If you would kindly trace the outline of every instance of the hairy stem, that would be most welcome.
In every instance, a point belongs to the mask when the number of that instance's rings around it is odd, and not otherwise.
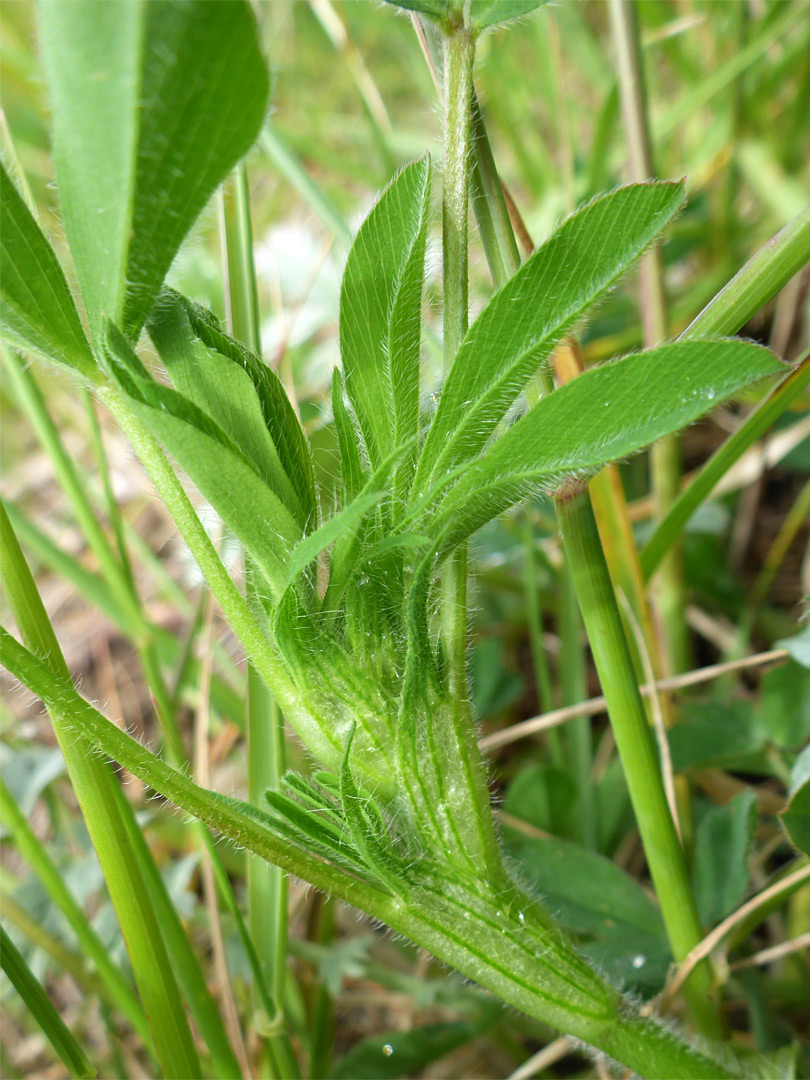
[[[388,924],[515,1007],[606,1052],[646,1078],[678,1077],[687,1080],[730,1077],[731,1073],[649,1019],[643,1018],[596,974],[572,947],[563,933],[550,926],[548,916],[538,903],[511,885],[482,886],[446,879],[428,865],[415,868],[403,896],[395,896],[328,864],[270,829],[251,807],[204,790],[160,760],[84,701],[67,680],[56,675],[4,630],[0,628],[0,663],[42,699],[51,713],[178,806],[241,845]]]
[[[283,1006],[287,966],[288,882],[283,871],[254,856],[248,859],[248,907],[250,932],[275,1006],[275,1015],[268,1018],[270,1029],[268,1048],[273,1074],[281,1080],[299,1073],[286,1033]],[[248,178],[243,162],[236,169],[224,193],[222,205],[222,236],[227,278],[228,319],[230,332],[257,355],[261,355],[260,319],[254,261]],[[277,704],[250,660],[247,669],[246,722],[247,730],[249,799],[254,805],[263,806],[265,792],[270,788],[277,788],[284,769],[284,721]],[[247,556],[245,563],[247,590],[252,590],[252,571]],[[261,1003],[261,989],[255,988],[257,1001]]]

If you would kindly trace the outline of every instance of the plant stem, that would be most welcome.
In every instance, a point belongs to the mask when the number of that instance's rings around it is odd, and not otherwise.
[[[665,796],[660,764],[644,709],[587,489],[576,485],[559,493],[555,500],[566,556],[570,563],[580,607],[611,720],[648,863],[675,960],[681,961],[701,938],[701,929],[690,889],[686,863]],[[706,1037],[721,1038],[721,1025],[716,1006],[710,998],[712,975],[708,964],[694,971],[685,993],[697,1027]]]
[[[723,1080],[731,1075],[722,1065],[695,1050],[654,1021],[642,1017],[588,966],[558,929],[550,925],[544,908],[510,884],[469,891],[463,882],[451,881],[427,868],[409,885],[405,898],[391,894],[323,861],[289,839],[270,830],[252,809],[203,789],[156,757],[83,700],[67,680],[60,678],[0,627],[0,663],[43,700],[52,714],[61,716],[95,746],[180,807],[242,845],[377,918],[524,1012],[586,1041],[613,1056],[643,1076],[677,1077],[681,1080]]]
[[[628,0],[610,0],[611,25],[617,55],[620,96],[628,149],[628,175],[632,182],[644,182],[654,176],[654,168],[648,111],[636,6]],[[677,674],[691,667],[688,626],[685,616],[686,598],[682,547],[676,542],[663,560],[656,591],[656,598],[663,632],[668,674]],[[661,248],[655,246],[643,258],[640,265],[640,304],[645,348],[653,348],[667,337],[667,317]],[[651,449],[651,470],[656,520],[661,521],[679,495],[682,466],[679,436],[674,434],[659,440]]]
[[[587,695],[587,663],[581,617],[578,608],[571,566],[567,558],[561,570],[559,604],[559,634],[561,643],[559,671],[563,705],[571,705],[583,700]],[[598,825],[596,817],[592,776],[593,766],[593,733],[590,717],[583,714],[572,719],[566,742],[570,760],[570,765],[577,787],[576,836],[582,845],[595,851],[598,846]]]
[[[267,1018],[268,1048],[273,1074],[280,1079],[299,1074],[286,1031],[283,1008],[287,970],[288,884],[284,871],[255,856],[248,856],[248,921],[250,933],[276,1012]],[[257,356],[261,355],[260,319],[254,260],[249,186],[245,165],[241,163],[224,189],[222,207],[222,239],[227,272],[226,290],[229,328],[234,337],[248,346]],[[277,704],[252,663],[248,659],[246,704],[248,796],[253,805],[262,807],[266,790],[278,788],[284,768],[284,722]],[[248,598],[253,595],[253,573],[249,559],[245,555],[245,579]],[[257,1005],[264,1006],[260,988],[254,987]]]
[[[472,78],[475,44],[466,26],[460,23],[444,39],[444,162],[442,219],[443,237],[443,347],[445,374],[449,370],[468,328],[468,202],[470,187],[472,129],[471,124]],[[467,698],[467,545],[463,544],[451,556],[442,574],[441,631],[450,690],[455,697]]]

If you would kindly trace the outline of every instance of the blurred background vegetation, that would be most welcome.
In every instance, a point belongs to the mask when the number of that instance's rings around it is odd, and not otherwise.
[[[339,281],[349,239],[379,191],[403,163],[428,151],[440,160],[440,119],[434,85],[410,20],[374,0],[272,0],[256,4],[274,77],[273,106],[266,133],[248,161],[265,359],[280,370],[310,432],[327,485],[337,473],[328,387],[337,355]],[[87,696],[154,744],[161,739],[135,649],[99,571],[58,466],[58,439],[105,531],[120,527],[190,748],[204,722],[211,787],[243,794],[245,787],[242,656],[204,600],[199,576],[121,433],[55,372],[24,373],[6,356],[1,384],[3,491],[70,665]],[[803,0],[638,0],[657,176],[687,177],[688,203],[663,248],[671,336],[680,332],[753,252],[810,200],[810,6]],[[291,972],[287,1005],[296,1039],[313,1077],[506,1077],[555,1036],[524,1017],[507,1012],[417,951],[294,882],[291,891]],[[627,158],[607,4],[600,0],[566,0],[481,40],[475,80],[498,167],[535,245],[576,205],[623,182]],[[646,997],[661,991],[669,957],[607,721],[593,719],[595,835],[584,849],[564,728],[506,745],[493,753],[494,788],[515,862],[612,979]],[[678,695],[671,743],[674,766],[694,781],[687,844],[702,917],[707,929],[784,871],[794,855],[777,818],[810,731],[807,628],[790,644],[791,659],[762,674],[757,668]],[[806,393],[779,422],[765,453],[751,453],[689,524],[685,547],[693,667],[764,651],[797,634],[810,586],[810,402]],[[485,529],[476,540],[471,691],[486,733],[599,692],[564,582],[552,508],[541,501]],[[149,1076],[142,1044],[110,1009],[62,916],[6,830],[2,847],[3,921],[64,1016],[108,1076]],[[6,681],[0,724],[0,751],[6,784],[113,957],[126,968],[125,951],[46,716]],[[726,942],[721,967],[733,1028],[740,1042],[776,1054],[775,1076],[810,1076],[810,1061],[798,1038],[810,1028],[807,950],[762,963],[759,952],[810,930],[810,888],[805,882]],[[199,849],[183,819],[154,802],[132,778],[125,791],[137,806],[171,892],[218,996],[229,986],[254,1060],[260,1040],[251,1028],[250,971],[230,914],[207,907]],[[0,4],[4,160],[29,191],[65,262],[50,157],[48,109],[36,45],[35,8],[26,0]],[[805,356],[810,340],[807,269],[742,331],[791,361]],[[224,314],[217,199],[213,201],[172,270],[172,283]],[[4,1076],[65,1076],[3,976],[0,1069]],[[630,279],[605,302],[579,337],[586,364],[641,345],[636,280]],[[682,438],[686,472],[699,467],[757,403],[754,396],[689,429]],[[430,247],[425,365],[439,380],[439,213]],[[621,469],[639,539],[650,533],[647,463],[642,456]],[[536,1075],[593,1077],[599,1067],[557,1042]],[[472,236],[472,303],[478,310],[493,290],[483,252]],[[238,896],[244,889],[244,856],[221,848]]]

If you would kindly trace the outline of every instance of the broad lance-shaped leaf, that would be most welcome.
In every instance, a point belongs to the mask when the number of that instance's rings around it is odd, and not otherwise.
[[[257,390],[247,370],[215,349],[208,348],[192,329],[186,309],[175,295],[167,292],[159,299],[148,325],[149,333],[177,390],[211,417],[242,451],[303,529],[307,522],[298,496],[285,470],[264,418]]]
[[[677,342],[600,365],[543,398],[475,462],[468,467],[460,481],[446,495],[430,528],[440,550],[444,553],[531,491],[555,487],[567,478],[588,478],[604,465],[636,453],[659,438],[693,422],[711,408],[756,381],[785,373],[785,366],[763,347],[739,340]]]
[[[347,259],[340,297],[340,345],[347,392],[356,412],[370,462],[376,467],[392,449],[418,433],[421,323],[421,308],[426,230],[430,188],[430,161],[425,157],[405,167],[387,187],[358,232]],[[408,463],[403,463],[400,479],[405,483]]]
[[[0,163],[0,330],[5,340],[13,347],[32,351],[73,368],[86,376],[92,377],[96,366],[63,271],[50,245],[6,171]]]
[[[596,300],[612,287],[661,232],[682,206],[684,185],[667,182],[631,185],[601,197],[571,216],[491,299],[468,332],[454,360],[422,452],[413,491],[414,497],[422,495],[433,479],[479,453],[539,365],[546,360],[562,337],[573,329]]]
[[[122,325],[130,338],[136,337],[183,239],[219,183],[257,138],[267,107],[269,84],[254,16],[245,0],[129,0],[125,3],[91,0],[75,3],[43,0],[39,9],[45,67],[54,121],[54,158],[64,222],[91,325],[97,334],[105,316]]]
[[[309,527],[315,527],[319,514],[312,458],[308,442],[295,411],[277,374],[263,360],[225,332],[212,312],[167,288],[151,313],[148,329],[159,333],[159,325],[175,304],[181,304],[193,332],[209,349],[215,351],[245,370],[255,387],[264,421],[278,453],[281,464],[295,491]]]
[[[151,379],[117,328],[109,324],[105,336],[105,345],[112,375],[148,428],[165,446],[249,552],[267,583],[273,601],[277,603],[284,591],[290,553],[302,534],[302,530],[279,499],[264,482],[252,464],[228,435],[203,411],[176,391]]]

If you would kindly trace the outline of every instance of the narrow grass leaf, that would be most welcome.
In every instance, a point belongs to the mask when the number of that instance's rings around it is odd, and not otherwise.
[[[0,778],[0,812],[4,826],[9,829],[18,852],[32,867],[51,899],[74,932],[83,955],[91,960],[99,978],[103,982],[110,1001],[126,1016],[129,1022],[147,1044],[151,1043],[151,1036],[145,1014],[131,984],[112,960],[104,943],[99,937],[92,924],[68,888],[57,866],[51,858],[44,844],[40,841],[7,785]]]
[[[104,315],[122,323],[129,336],[136,337],[183,239],[217,186],[257,137],[267,109],[269,83],[254,17],[247,2],[136,0],[121,5],[94,0],[79,4],[47,0],[40,4],[40,26],[54,121],[54,155],[65,226],[91,322],[97,330]]]
[[[651,183],[623,187],[594,201],[567,220],[490,300],[465,337],[452,366],[421,455],[413,494],[423,495],[431,480],[479,453],[539,365],[547,359],[563,335],[572,330],[596,300],[611,288],[673,218],[683,203],[683,184]]]
[[[83,376],[93,378],[96,366],[63,271],[50,245],[6,171],[0,163],[0,332],[11,346],[36,353],[73,369]]]
[[[359,230],[349,254],[341,288],[340,309],[340,345],[347,392],[355,409],[371,464],[377,466],[396,445],[418,433],[422,286],[424,275],[424,258],[431,169],[427,156],[405,167],[388,186]]]
[[[9,978],[33,1017],[39,1025],[73,1078],[91,1078],[96,1076],[97,1072],[51,1002],[49,997],[31,972],[24,959],[4,929],[0,926],[0,958],[3,970]]]
[[[150,860],[151,854],[134,819],[134,814],[106,763],[93,753],[72,721],[57,707],[48,711],[116,912],[164,1076],[193,1079],[202,1075],[199,1061],[161,929],[145,882],[143,856],[133,849],[130,838],[137,833]],[[30,653],[2,629],[0,638],[7,639],[31,659],[40,671],[64,690],[69,700],[78,699],[52,626],[8,518],[0,502],[0,539],[2,543],[4,591],[24,639],[35,653]]]

